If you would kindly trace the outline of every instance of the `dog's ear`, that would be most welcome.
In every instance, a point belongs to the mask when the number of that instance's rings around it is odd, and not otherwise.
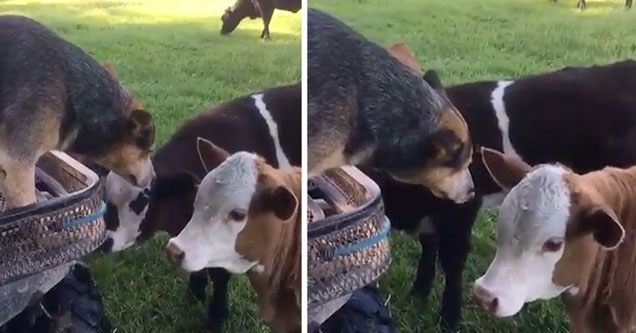
[[[258,211],[265,212],[269,211],[273,212],[276,217],[283,221],[289,220],[297,210],[299,203],[297,198],[292,192],[283,186],[277,186],[265,188],[256,193],[252,201],[255,204],[259,206],[250,208]]]
[[[111,62],[105,62],[103,65],[103,67],[106,71],[114,80],[119,81],[119,79]]]
[[[134,138],[135,144],[139,147],[143,149],[149,149],[154,144],[155,138],[155,129],[152,118],[152,115],[148,112],[144,110],[136,110],[131,111],[128,121],[128,125],[131,136]]]
[[[424,73],[423,77],[424,81],[426,81],[433,89],[438,90],[442,90],[443,86],[436,71],[434,70],[428,70]]]
[[[422,71],[420,63],[417,60],[406,43],[400,42],[395,44],[388,49],[388,52],[401,63],[405,66],[413,73],[419,77],[422,75]]]
[[[229,157],[230,155],[227,151],[220,147],[214,144],[208,140],[197,136],[197,152],[202,166],[206,172],[209,172],[215,168]]]
[[[502,189],[509,190],[516,185],[531,171],[532,167],[516,157],[509,156],[492,149],[482,147],[480,153],[485,166],[492,178]]]
[[[423,78],[423,80],[429,84],[437,93],[443,96],[448,99],[448,97],[439,77],[436,71],[434,70],[428,70],[424,73]]]

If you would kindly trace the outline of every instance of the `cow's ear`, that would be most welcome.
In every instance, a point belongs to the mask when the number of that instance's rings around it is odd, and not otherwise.
[[[117,81],[119,80],[115,70],[111,62],[105,62],[103,65],[103,67],[106,71],[111,77],[112,78]]]
[[[299,205],[298,198],[289,190],[283,186],[277,186],[275,187],[269,187],[261,190],[257,197],[252,199],[253,202],[258,202],[261,210],[273,212],[278,219],[285,221],[289,220],[297,210]]]
[[[482,160],[486,168],[494,181],[504,190],[509,190],[520,182],[532,168],[527,164],[516,157],[508,156],[492,149],[482,147],[480,150]]]
[[[203,168],[207,172],[211,171],[228,158],[230,154],[222,148],[214,144],[208,140],[200,137],[198,137],[196,142],[198,155]]]
[[[625,231],[615,214],[609,207],[597,204],[593,204],[583,210],[577,222],[581,231],[587,233],[591,233],[596,241],[604,248],[608,250],[614,250],[623,240],[625,235]]]
[[[402,42],[399,42],[390,47],[388,50],[389,53],[412,72],[419,77],[422,76],[421,66],[406,43]]]

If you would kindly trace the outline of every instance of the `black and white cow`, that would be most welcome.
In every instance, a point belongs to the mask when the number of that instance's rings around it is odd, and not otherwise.
[[[139,188],[132,186],[119,176],[111,173],[106,178],[107,211],[105,216],[107,227],[107,238],[102,249],[106,252],[120,251],[149,238],[159,231],[167,232],[172,237],[176,236],[190,220],[198,183],[215,165],[203,165],[199,149],[202,140],[209,141],[229,152],[246,151],[260,154],[272,167],[281,168],[301,165],[301,84],[279,87],[236,99],[200,114],[182,125],[163,146],[159,148],[152,158],[157,177],[151,188]],[[213,282],[214,290],[209,310],[209,328],[214,331],[219,330],[227,317],[227,286],[230,276],[225,270],[217,268],[191,274],[189,289],[193,296],[201,301],[205,299],[205,287],[209,276]]]
[[[234,31],[241,21],[245,18],[255,19],[261,17],[263,21],[264,27],[260,37],[263,39],[270,39],[269,25],[275,9],[284,10],[295,13],[301,9],[301,0],[237,0],[232,7],[228,7],[222,17],[222,21],[221,34],[226,35]]]
[[[607,165],[623,167],[636,164],[636,62],[629,60],[604,66],[582,67],[570,67],[550,73],[530,76],[514,80],[476,82],[449,87],[445,92],[467,121],[473,141],[476,145],[491,148],[519,158],[531,165],[554,161],[562,163],[579,172],[595,170]],[[412,233],[419,239],[422,249],[412,293],[423,298],[428,298],[435,276],[436,262],[438,258],[445,275],[445,287],[440,314],[442,326],[455,329],[461,318],[463,270],[470,248],[471,228],[481,207],[497,204],[503,199],[503,194],[487,173],[479,156],[474,156],[471,170],[476,189],[476,198],[462,205],[434,197],[426,188],[397,182],[389,177],[370,170],[365,170],[381,187],[386,212],[394,228]]]
[[[577,9],[578,7],[581,11],[582,10],[586,9],[587,5],[586,0],[579,0],[577,3]],[[633,0],[626,0],[625,3],[625,9],[631,9],[633,2]],[[553,2],[557,2],[557,0],[550,0]]]

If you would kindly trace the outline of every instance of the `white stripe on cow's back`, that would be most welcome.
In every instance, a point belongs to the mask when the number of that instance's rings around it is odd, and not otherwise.
[[[255,102],[256,107],[265,121],[269,130],[272,140],[274,144],[279,168],[283,168],[292,167],[280,144],[277,125],[270,113],[267,109],[267,107],[263,99],[263,94],[257,94],[252,96]]]
[[[504,97],[506,87],[510,86],[514,81],[505,81],[498,81],[497,86],[491,93],[491,102],[498,122],[498,126],[502,135],[502,144],[504,153],[520,158],[514,149],[511,143],[509,133],[509,118],[506,112]]]

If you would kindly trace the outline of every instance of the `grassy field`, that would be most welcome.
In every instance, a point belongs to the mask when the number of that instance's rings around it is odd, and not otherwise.
[[[268,87],[297,82],[301,77],[301,15],[276,11],[271,27],[272,41],[264,42],[259,39],[262,23],[256,20],[243,22],[229,38],[220,36],[220,17],[226,7],[232,5],[235,0],[157,0],[123,1],[96,0],[4,1],[0,3],[0,12],[30,16],[44,23],[67,39],[77,44],[98,60],[112,62],[124,84],[138,96],[146,109],[153,112],[158,129],[158,143],[164,142],[180,123],[194,114],[221,102]],[[104,296],[108,313],[118,332],[200,332],[204,330],[205,307],[186,298],[186,276],[172,268],[164,258],[162,250],[166,238],[158,237],[147,244],[129,250],[124,253],[91,258],[93,271]],[[243,277],[231,282],[229,332],[268,332],[257,318],[254,296]]]
[[[571,65],[601,64],[636,56],[636,12],[624,12],[622,0],[588,1],[588,11],[582,12],[576,11],[576,0],[560,0],[557,4],[544,0],[403,0],[389,4],[384,0],[323,0],[313,2],[313,6],[334,14],[379,44],[387,46],[398,41],[406,41],[420,60],[423,67],[437,69],[444,84],[453,84],[483,79],[498,79],[548,71]],[[399,233],[393,233],[391,240],[394,263],[380,283],[401,332],[434,332],[442,283],[439,277],[429,303],[424,304],[408,296],[421,248],[416,241]],[[568,332],[568,323],[559,300],[533,304],[525,308],[522,313],[510,320],[496,320],[470,304],[467,297],[460,332]],[[477,222],[473,235],[473,251],[468,261],[465,276],[465,289],[486,270],[494,254],[494,232],[492,219],[483,214]]]

